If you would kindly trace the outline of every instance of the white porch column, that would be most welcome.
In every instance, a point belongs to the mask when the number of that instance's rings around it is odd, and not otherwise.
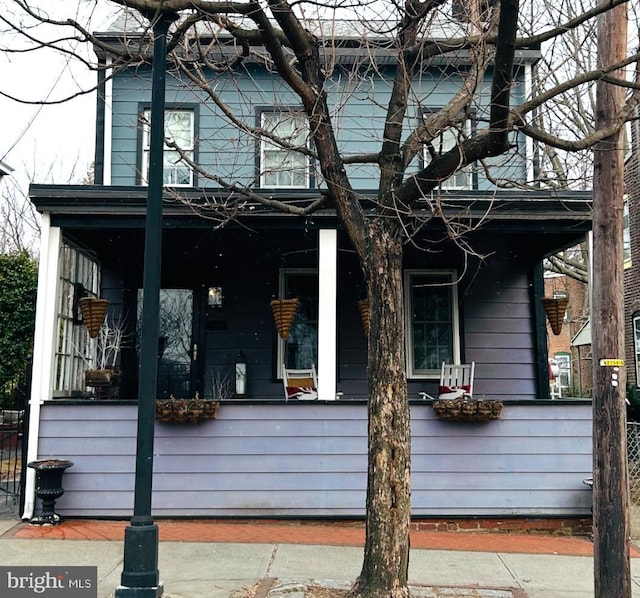
[[[31,394],[29,399],[30,411],[27,458],[27,463],[38,459],[38,447],[40,407],[44,399],[52,397],[53,383],[53,369],[55,349],[55,330],[57,311],[57,288],[59,277],[59,257],[61,242],[61,228],[51,227],[49,214],[45,212],[42,216],[41,227],[41,236],[34,338]],[[25,503],[22,519],[30,519],[33,515],[35,500],[35,470],[28,467],[26,473]]]
[[[319,275],[318,328],[318,400],[335,400],[337,377],[336,367],[337,361],[337,229],[321,229],[319,233],[319,260],[318,271]]]

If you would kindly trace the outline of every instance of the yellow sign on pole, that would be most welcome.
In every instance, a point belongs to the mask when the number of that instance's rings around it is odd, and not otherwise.
[[[599,364],[600,366],[611,367],[621,367],[624,365],[624,361],[621,359],[600,359]]]

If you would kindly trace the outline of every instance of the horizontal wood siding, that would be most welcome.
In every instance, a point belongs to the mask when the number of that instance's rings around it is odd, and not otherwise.
[[[478,397],[503,400],[520,399],[534,399],[538,397],[536,376],[537,362],[533,308],[531,304],[533,295],[528,272],[523,266],[527,262],[514,251],[501,251],[499,257],[495,256],[487,267],[478,271],[472,286],[466,289],[463,309],[464,361],[476,361],[476,375],[474,394]]]
[[[153,508],[155,517],[184,516],[305,516],[324,517],[363,516],[365,503],[367,458],[366,451],[367,409],[365,403],[311,404],[237,404],[222,403],[218,419],[198,425],[156,425]],[[581,481],[591,473],[591,407],[588,403],[505,405],[502,420],[486,423],[452,423],[435,420],[430,405],[412,405],[413,453],[413,512],[415,516],[510,515],[588,515],[592,494]],[[135,404],[69,404],[53,401],[43,404],[38,458],[67,458],[75,463],[64,475],[65,494],[55,504],[61,515],[129,517],[133,508],[136,420]]]
[[[200,106],[197,132],[197,157],[204,170],[217,176],[253,186],[256,172],[256,142],[253,136],[240,132],[202,91],[193,90],[175,78],[168,78],[166,84],[166,106]],[[380,69],[381,76],[355,82],[350,73],[335,69],[333,80],[327,83],[328,100],[339,145],[344,156],[379,152],[385,121],[385,106],[389,103],[393,73],[392,69]],[[140,107],[151,103],[151,70],[144,65],[135,70],[118,72],[113,78],[112,119],[112,185],[137,185],[136,169],[139,164],[138,121]],[[300,107],[300,100],[280,79],[254,65],[249,65],[234,73],[210,73],[210,85],[234,116],[251,128],[256,127],[259,110],[275,107]],[[420,73],[420,80],[415,83],[420,103],[409,100],[408,113],[418,116],[428,107],[438,109],[445,105],[458,90],[458,76],[455,70],[443,72],[436,69]],[[524,153],[515,148],[506,155],[491,159],[495,177],[522,181],[525,177]],[[351,164],[346,166],[353,187],[362,190],[378,188],[379,168],[371,164]],[[476,96],[473,111],[476,119],[488,119],[489,87],[485,87]],[[479,189],[493,188],[484,175],[481,168],[475,168]],[[196,186],[208,187],[217,186],[200,177]],[[416,159],[414,168],[422,164]],[[320,178],[316,164],[316,178]],[[513,101],[519,101],[517,92]]]

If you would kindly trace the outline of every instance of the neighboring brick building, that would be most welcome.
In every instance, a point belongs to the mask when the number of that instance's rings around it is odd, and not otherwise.
[[[560,334],[555,336],[548,321],[547,324],[548,354],[550,359],[555,359],[559,364],[561,371],[559,379],[562,396],[589,396],[592,385],[591,376],[591,359],[588,347],[582,347],[579,352],[576,347],[572,347],[571,342],[575,336],[587,322],[589,315],[588,285],[568,276],[562,275],[550,275],[545,278],[545,297],[551,297],[565,294],[569,300],[564,322]]]

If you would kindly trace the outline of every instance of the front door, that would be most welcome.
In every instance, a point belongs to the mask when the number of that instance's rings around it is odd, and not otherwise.
[[[195,393],[198,374],[198,345],[194,341],[194,292],[189,289],[160,289],[160,297],[158,361],[157,398],[167,398],[172,395],[177,398],[193,398]],[[142,292],[138,291],[138,330],[140,330],[142,303]]]

